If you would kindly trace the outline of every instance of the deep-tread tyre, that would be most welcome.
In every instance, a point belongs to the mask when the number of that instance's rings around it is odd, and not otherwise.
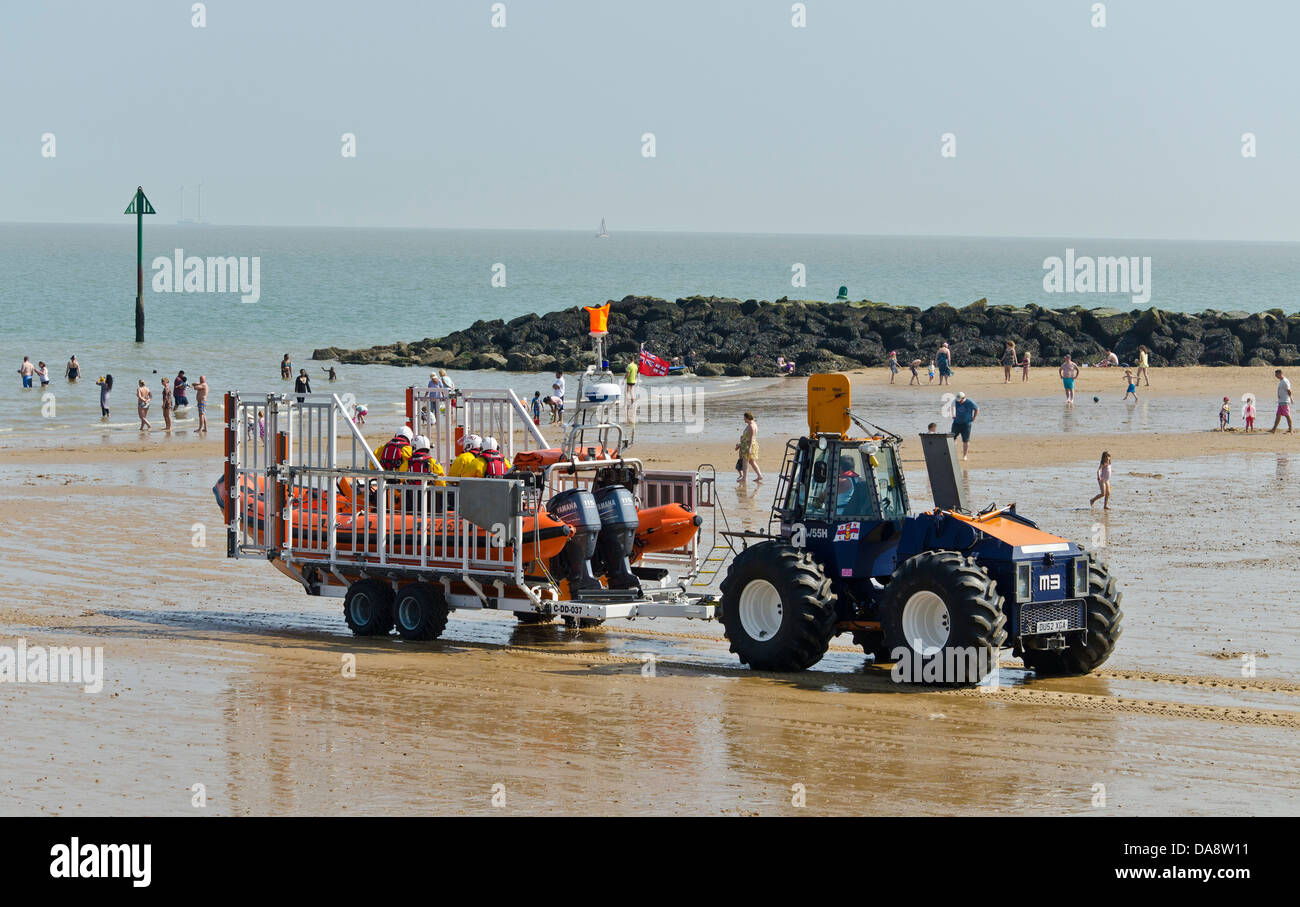
[[[533,612],[513,612],[518,623],[526,625],[543,625],[553,623],[556,615]]]
[[[392,630],[394,623],[392,611],[393,593],[388,585],[376,579],[364,579],[350,585],[345,596],[343,608],[346,623],[356,636],[385,636]]]
[[[721,620],[732,652],[744,663],[757,670],[778,671],[799,671],[809,668],[823,658],[835,633],[836,615],[830,581],[810,553],[776,540],[749,546],[734,558],[720,587]]]
[[[1068,646],[1062,650],[1025,650],[1022,655],[1025,665],[1040,675],[1080,675],[1092,672],[1108,659],[1122,633],[1121,593],[1106,564],[1098,560],[1092,552],[1088,552],[1088,594],[1085,600],[1085,632],[1081,637],[1076,633]]]
[[[566,629],[584,629],[597,627],[603,625],[605,619],[593,618],[581,618],[566,614],[563,618],[563,622]]]
[[[997,668],[999,653],[1007,638],[1006,619],[994,580],[972,559],[957,552],[940,550],[920,553],[898,565],[881,598],[882,627],[889,660],[894,660],[893,653],[901,647],[909,674],[902,674],[910,682],[963,685],[977,683]],[[914,676],[919,666],[922,676]]]
[[[398,590],[392,611],[396,629],[403,639],[414,641],[437,639],[446,627],[449,611],[445,595],[441,586],[419,582],[407,585]]]

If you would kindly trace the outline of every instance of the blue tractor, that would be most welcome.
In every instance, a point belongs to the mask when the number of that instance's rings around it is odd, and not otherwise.
[[[1042,531],[1012,505],[972,513],[966,502],[952,439],[940,433],[920,436],[936,506],[932,511],[912,515],[899,456],[901,438],[867,425],[849,410],[849,383],[844,375],[813,375],[809,380],[809,435],[788,443],[768,531],[736,533],[746,545],[732,561],[721,585],[721,618],[732,650],[743,663],[760,670],[798,671],[819,662],[835,635],[848,632],[877,663],[895,662],[894,676],[905,681],[944,684],[976,684],[997,667],[1000,651],[1008,647],[1039,675],[1088,674],[1108,659],[1121,633],[1121,595],[1105,564],[1077,544]],[[850,437],[850,424],[857,424],[866,437]]]

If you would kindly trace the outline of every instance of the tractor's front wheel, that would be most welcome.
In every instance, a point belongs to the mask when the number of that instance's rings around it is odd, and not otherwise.
[[[1000,651],[1007,638],[1002,601],[993,579],[972,559],[953,551],[930,551],[909,558],[895,570],[881,599],[882,626],[889,660],[896,660],[895,676],[912,683],[977,684],[996,668]]]
[[[1122,611],[1120,607],[1122,593],[1118,591],[1116,580],[1110,575],[1106,565],[1088,552],[1088,593],[1085,599],[1085,631],[1082,635],[1076,634],[1063,650],[1027,650],[1021,655],[1025,665],[1040,675],[1078,675],[1091,673],[1109,658],[1122,632]]]
[[[376,579],[364,579],[350,585],[344,598],[344,614],[347,625],[356,636],[386,636],[394,627],[393,606],[394,595],[390,586]]]
[[[731,649],[742,662],[757,670],[786,671],[804,670],[822,659],[834,634],[836,617],[830,581],[810,554],[776,540],[751,546],[735,557],[721,585],[721,620]]]

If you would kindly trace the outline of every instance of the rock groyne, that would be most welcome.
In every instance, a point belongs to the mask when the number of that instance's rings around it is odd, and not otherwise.
[[[904,367],[915,357],[927,362],[942,342],[949,342],[955,366],[998,365],[1006,339],[1015,341],[1018,352],[1029,351],[1035,364],[1055,365],[1068,353],[1081,362],[1094,361],[1113,349],[1124,364],[1136,361],[1138,345],[1146,345],[1154,366],[1289,366],[1300,362],[1300,314],[1206,311],[1189,315],[1152,308],[1141,310],[993,306],[983,299],[961,308],[943,304],[926,309],[868,302],[767,301],[698,296],[671,301],[650,297],[629,296],[613,303],[609,320],[609,355],[616,368],[635,354],[640,344],[663,358],[684,357],[699,375],[774,375],[778,356],[796,360],[798,374],[882,366],[893,349]],[[314,360],[532,372],[581,370],[591,361],[587,317],[580,306],[543,314],[529,314],[510,320],[481,321],[446,336],[357,350],[332,347],[314,350]]]

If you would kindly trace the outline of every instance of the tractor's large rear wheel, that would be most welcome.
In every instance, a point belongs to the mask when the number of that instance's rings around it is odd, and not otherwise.
[[[900,661],[894,675],[908,682],[951,684],[975,684],[994,670],[1007,635],[1001,597],[992,578],[974,560],[954,551],[931,551],[911,557],[896,569],[880,599],[885,645],[891,659]]]
[[[786,671],[804,670],[822,659],[834,634],[836,617],[830,581],[810,554],[776,540],[751,546],[735,557],[721,585],[721,619],[731,649],[742,662],[757,670]]]
[[[1088,593],[1085,599],[1085,634],[1074,634],[1066,649],[1048,650],[1027,650],[1021,655],[1025,665],[1040,675],[1078,675],[1092,672],[1108,659],[1122,633],[1122,611],[1120,607],[1122,595],[1108,569],[1093,553],[1088,552]]]
[[[347,625],[356,636],[386,636],[394,627],[393,606],[394,595],[390,586],[376,579],[364,579],[350,585],[344,598],[344,614]]]

